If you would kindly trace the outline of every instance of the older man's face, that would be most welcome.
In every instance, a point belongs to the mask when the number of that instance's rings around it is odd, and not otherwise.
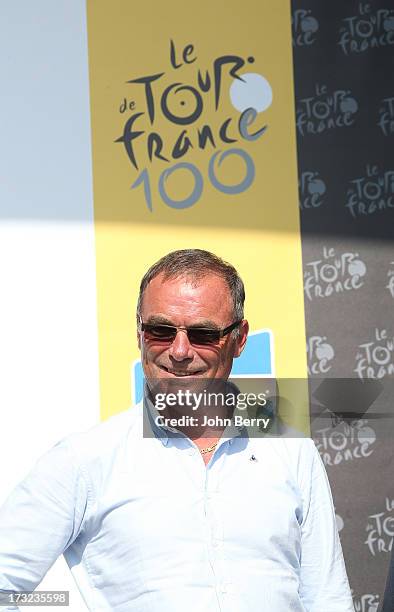
[[[150,282],[144,293],[141,312],[141,318],[144,323],[153,324],[157,323],[185,327],[203,327],[223,329],[234,322],[233,310],[230,290],[223,279],[213,274],[209,274],[196,283],[186,278],[179,278],[164,280],[160,274]],[[245,320],[239,327],[240,332],[238,338],[233,338],[231,332],[215,344],[205,345],[195,345],[190,342],[185,331],[179,331],[172,342],[164,342],[160,340],[144,338],[144,332],[139,335],[139,345],[141,349],[143,369],[147,378],[174,378],[187,375],[195,377],[227,379],[231,370],[233,358],[239,356],[245,344],[248,331],[248,325]]]

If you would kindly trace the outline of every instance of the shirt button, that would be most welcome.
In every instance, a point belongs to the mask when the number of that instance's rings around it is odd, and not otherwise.
[[[195,454],[195,450],[193,449],[189,449],[188,451],[188,455],[192,456],[193,455]]]
[[[219,547],[219,540],[213,540],[212,544],[214,548],[215,548]]]

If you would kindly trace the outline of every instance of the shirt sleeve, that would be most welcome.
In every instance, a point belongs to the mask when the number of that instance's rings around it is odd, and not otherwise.
[[[81,469],[74,460],[69,444],[64,440],[56,445],[41,458],[27,477],[16,487],[0,510],[0,590],[11,591],[33,591],[41,581],[54,562],[75,539],[80,531],[89,501],[89,489],[86,478]],[[14,606],[5,609],[16,610]]]
[[[303,488],[304,514],[301,526],[301,553],[300,596],[306,612],[355,612],[353,604],[337,528],[335,514],[330,487],[325,469],[318,452],[313,442],[310,440],[310,459],[308,468],[304,463],[303,474],[304,484]]]

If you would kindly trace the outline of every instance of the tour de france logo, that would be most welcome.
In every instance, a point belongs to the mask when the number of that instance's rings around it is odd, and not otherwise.
[[[333,346],[327,341],[327,337],[315,335],[307,338],[307,361],[308,375],[312,375],[316,374],[320,375],[325,374],[331,369],[335,353]]]
[[[245,192],[253,183],[255,176],[255,165],[252,157],[242,145],[248,143],[254,143],[264,136],[268,126],[259,116],[271,105],[273,96],[271,85],[264,76],[250,69],[256,59],[252,56],[222,55],[213,59],[209,66],[200,66],[198,55],[193,45],[189,44],[181,49],[171,40],[169,45],[168,70],[139,76],[126,81],[131,91],[122,101],[118,111],[126,117],[121,135],[115,139],[115,144],[121,144],[133,171],[137,175],[130,188],[142,189],[147,209],[152,212],[157,201],[177,210],[190,208],[200,200],[206,180],[218,191],[229,196]],[[226,184],[220,177],[220,167],[229,157],[235,157],[244,169],[242,180],[235,184]],[[168,179],[172,176],[172,185],[176,181],[177,173],[190,173],[192,189],[183,199],[175,199],[173,193],[168,190]],[[207,150],[208,157],[201,168],[188,160],[190,153],[197,150]],[[150,171],[154,163],[164,166],[158,180],[153,180]],[[140,109],[129,96],[137,93],[143,93],[144,104]],[[223,103],[229,100],[234,110],[231,116],[224,116]],[[164,135],[158,124],[163,125],[163,119],[167,128]]]
[[[370,553],[374,557],[382,553],[386,555],[392,551],[394,536],[394,499],[388,497],[385,500],[385,505],[381,507],[381,511],[368,516],[365,529],[366,533],[365,545],[366,545]]]
[[[335,294],[346,292],[350,290],[359,290],[363,285],[367,269],[365,264],[360,257],[358,253],[351,252],[337,253],[333,247],[323,246],[322,254],[318,258],[313,261],[306,262],[304,272],[304,289],[306,297],[311,301],[317,298],[325,298]]]
[[[310,9],[301,8],[294,11],[292,17],[292,41],[294,47],[300,47],[311,46],[316,40],[316,34],[319,29],[319,23],[318,21]]]
[[[326,184],[325,182],[317,171],[301,171],[299,178],[299,205],[301,210],[311,209],[320,207],[324,202],[324,195],[326,191]]]

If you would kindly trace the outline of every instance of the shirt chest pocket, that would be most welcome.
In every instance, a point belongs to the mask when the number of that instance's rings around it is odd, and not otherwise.
[[[218,511],[223,523],[223,536],[225,541],[231,543],[247,555],[255,555],[259,557],[274,554],[278,556],[278,560],[284,554],[289,553],[296,564],[300,554],[301,535],[300,520],[302,513],[300,495],[291,479],[286,475],[277,470],[275,474],[270,474],[265,470],[253,465],[247,465],[245,470],[241,469],[222,485]]]

